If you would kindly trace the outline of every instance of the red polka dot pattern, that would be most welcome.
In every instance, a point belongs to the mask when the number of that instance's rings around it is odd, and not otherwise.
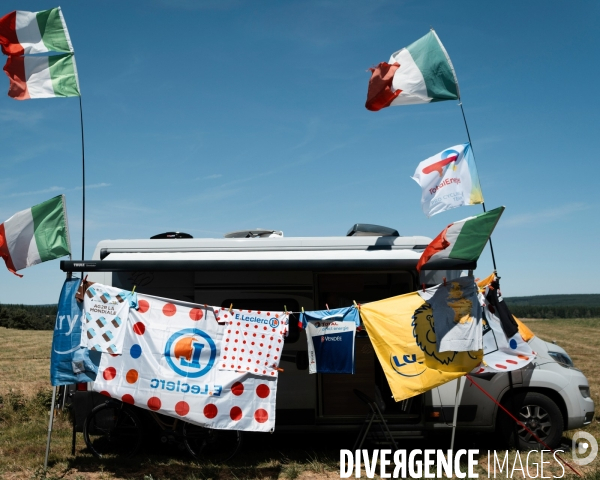
[[[145,332],[145,326],[142,322],[138,322],[133,325],[133,330],[136,334],[141,335],[143,335]]]
[[[261,384],[256,388],[256,392],[257,396],[264,399],[265,398],[270,394],[270,388],[265,384]]]
[[[149,409],[153,411],[157,411],[160,410],[162,404],[160,399],[157,397],[150,397],[147,403]]]
[[[242,419],[242,409],[236,406],[230,409],[230,416],[231,420],[236,421],[238,421]]]
[[[138,312],[140,313],[144,313],[148,311],[150,307],[149,302],[145,300],[141,299],[140,299],[138,303],[139,309],[138,307]]]
[[[175,412],[180,416],[184,416],[188,414],[190,410],[189,404],[188,403],[184,401],[179,401],[175,406]]]
[[[113,367],[109,367],[105,369],[103,373],[103,378],[108,381],[113,380],[116,376],[117,372],[115,368]]]
[[[249,342],[252,348],[248,350],[244,349],[237,352],[236,365],[225,362],[227,354],[224,348],[221,357],[220,370],[249,371],[248,364],[264,365],[263,369],[255,369],[254,373],[271,377],[277,376],[277,369],[279,365],[279,356],[268,362],[264,362],[265,357],[272,357],[267,353],[272,349],[276,349],[275,345],[280,345],[288,322],[288,315],[282,312],[268,312],[264,314],[238,310],[232,310],[235,321],[235,329],[229,328],[224,332],[224,345],[246,345],[244,338],[249,337]],[[273,333],[263,334],[268,328]]]
[[[212,404],[208,404],[204,406],[203,412],[204,416],[209,419],[212,419],[216,417],[218,413],[218,409],[216,405]]]
[[[242,383],[240,382],[236,382],[232,385],[231,389],[232,393],[237,396],[238,396],[242,395],[244,391],[244,387]]]
[[[217,364],[218,368],[238,371],[221,391],[201,388],[200,395],[193,395],[188,386],[186,391],[181,390],[184,380],[180,384],[175,380],[175,389],[165,388],[158,391],[148,387],[147,367],[145,357],[152,354],[151,338],[156,334],[151,319],[136,322],[132,326],[136,339],[124,345],[124,352],[128,352],[136,345],[141,346],[141,353],[138,357],[131,355],[105,356],[96,383],[102,395],[119,399],[125,403],[144,407],[153,412],[168,414],[207,426],[230,424],[231,428],[267,431],[274,426],[275,412],[274,381],[278,372],[273,368],[277,361],[273,359],[277,345],[283,346],[283,331],[279,327],[271,334],[271,326],[263,337],[263,327],[269,324],[254,322],[251,318],[260,318],[256,311],[248,312],[224,310],[233,321],[230,334],[225,333],[221,345],[221,362]],[[176,302],[168,303],[150,300],[150,303],[142,298],[140,302],[142,313],[152,310],[152,315],[159,314],[169,329],[197,328],[204,329],[205,322],[199,322],[212,317],[212,307],[201,308],[187,308]],[[234,318],[239,312],[249,318]],[[287,316],[281,314],[279,320],[286,322]],[[165,387],[171,383],[165,377]],[[277,313],[271,312],[271,320]],[[173,316],[166,315],[173,310]]]
[[[257,409],[254,414],[254,419],[259,423],[263,423],[267,421],[268,419],[268,412],[264,409]]]
[[[177,310],[175,305],[170,303],[166,303],[168,304],[164,305],[162,311],[164,315],[169,317],[174,316]]]

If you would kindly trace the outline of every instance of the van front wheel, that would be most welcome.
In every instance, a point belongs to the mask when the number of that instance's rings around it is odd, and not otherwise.
[[[518,419],[545,444],[552,448],[559,446],[563,431],[563,417],[559,408],[553,400],[544,394],[536,392],[529,392],[525,394],[518,394],[506,402],[505,407],[512,411],[514,407],[518,412]],[[502,413],[500,424],[506,439],[514,446],[514,434],[516,429],[519,440],[519,448],[524,450],[544,448],[527,429],[520,425],[515,426],[515,422]]]

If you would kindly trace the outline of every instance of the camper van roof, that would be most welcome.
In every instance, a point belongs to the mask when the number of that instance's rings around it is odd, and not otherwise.
[[[102,240],[97,246],[94,255],[95,259],[104,259],[108,254],[115,253],[214,252],[288,251],[293,250],[297,251],[316,250],[361,250],[396,249],[423,250],[429,243],[431,238],[420,236],[407,237],[383,236],[343,236],[338,237],[266,237],[244,238],[204,238],[180,239],[176,242],[166,239],[156,239],[152,240],[142,239]]]
[[[414,268],[431,239],[423,236],[405,237],[346,236],[342,237],[286,237],[254,238],[202,238],[170,240],[166,239],[156,239],[102,240],[97,246],[91,261],[62,261],[61,268],[65,271],[87,271],[196,270],[302,270],[323,269],[327,270],[396,269]],[[470,269],[475,267],[471,264],[446,258],[442,265],[427,265],[433,269]]]
[[[97,246],[91,261],[61,261],[61,268],[65,271],[124,271],[177,270],[302,270],[325,269],[330,270],[411,269],[415,267],[423,251],[431,240],[427,237],[396,237],[352,236],[348,237],[281,237],[259,238],[183,238],[176,241],[167,239],[103,240]],[[433,269],[474,269],[473,264],[467,265],[463,262],[445,259],[442,265],[427,265]]]

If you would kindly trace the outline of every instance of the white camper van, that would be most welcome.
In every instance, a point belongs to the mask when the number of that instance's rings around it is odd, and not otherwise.
[[[127,289],[135,287],[141,293],[217,306],[251,309],[300,311],[351,306],[353,302],[366,303],[414,291],[423,284],[432,285],[458,277],[462,271],[474,269],[476,265],[448,259],[417,275],[415,267],[423,250],[432,239],[419,236],[400,236],[394,229],[357,223],[344,237],[284,237],[281,232],[266,230],[233,232],[220,239],[195,238],[175,232],[141,240],[105,240],[98,243],[91,262],[63,261],[60,267],[65,271],[89,273],[88,280]],[[422,438],[427,432],[451,428],[456,394],[456,380],[407,401],[395,402],[365,330],[356,338],[355,375],[309,375],[305,333],[292,321],[281,364],[285,371],[279,377],[276,417],[276,430],[310,429],[316,431],[336,429],[358,430],[368,410],[366,404],[353,392],[357,390],[376,401],[382,411],[393,435],[398,438]],[[530,343],[538,355],[536,362],[525,369],[512,373],[514,388],[511,394],[508,374],[487,374],[476,376],[478,382],[500,402],[520,414],[521,419],[549,446],[558,446],[564,430],[579,428],[592,422],[594,410],[587,379],[574,365],[565,351],[536,337]],[[467,382],[458,413],[458,428],[501,433],[509,437],[514,431],[512,422],[503,421],[495,404]],[[524,429],[519,429],[521,447],[533,446],[534,441]]]

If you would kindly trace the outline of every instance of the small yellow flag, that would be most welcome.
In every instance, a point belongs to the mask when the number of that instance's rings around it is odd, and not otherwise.
[[[433,315],[431,306],[421,298],[417,292],[360,305],[360,313],[378,358],[388,381],[395,401],[400,401],[420,394],[468,373],[481,363],[484,351],[464,352],[446,352],[440,353],[437,349]]]

